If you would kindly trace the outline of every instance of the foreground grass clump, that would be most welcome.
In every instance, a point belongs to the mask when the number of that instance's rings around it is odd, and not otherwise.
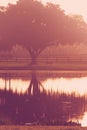
[[[82,127],[84,128],[77,126],[0,126],[0,130],[87,130],[87,127]]]

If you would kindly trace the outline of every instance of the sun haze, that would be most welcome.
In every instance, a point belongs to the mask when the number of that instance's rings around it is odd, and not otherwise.
[[[17,0],[0,0],[0,5],[3,6],[7,6],[8,3],[12,3],[14,4],[17,3],[15,2],[19,0]]]
[[[55,3],[60,5],[62,9],[64,9],[67,14],[77,14],[82,15],[85,21],[87,22],[87,0],[75,0],[77,1],[73,0],[42,0],[45,4],[47,1],[50,2]]]
[[[64,9],[66,13],[71,14],[77,14],[82,15],[85,21],[87,22],[87,6],[86,8],[87,4],[87,0],[75,0],[77,1],[73,0],[39,0],[37,1],[42,1],[43,3],[50,2],[55,3],[60,5],[62,9]],[[0,5],[5,5],[5,6],[9,3],[17,3],[15,2],[19,0],[0,0]]]

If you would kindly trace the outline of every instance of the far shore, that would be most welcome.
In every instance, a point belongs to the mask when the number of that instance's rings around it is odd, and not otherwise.
[[[7,63],[9,62],[5,63],[1,62],[3,63],[0,63],[0,70],[45,70],[60,71],[87,71],[87,64],[81,63],[68,63],[64,62],[66,63],[61,63],[47,64],[46,63],[42,64],[36,64],[34,65],[26,63],[19,63],[21,62],[17,63],[9,63],[11,62]]]

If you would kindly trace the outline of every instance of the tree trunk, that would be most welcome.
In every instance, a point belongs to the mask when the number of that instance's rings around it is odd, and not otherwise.
[[[36,55],[32,55],[31,58],[31,64],[34,65],[37,63],[37,56]]]
[[[31,94],[38,97],[38,96],[40,93],[40,88],[42,88],[43,92],[46,92],[43,86],[40,81],[37,80],[37,77],[35,73],[32,73],[31,77],[32,75],[31,80],[31,81],[29,85],[28,92],[29,95],[31,95]]]
[[[30,84],[28,90],[28,94],[31,95],[31,93],[33,94],[34,95],[38,96],[38,95],[40,92],[40,87],[38,81],[36,77],[36,74],[34,73],[32,73],[32,76]],[[32,92],[31,92],[31,90],[34,90]]]

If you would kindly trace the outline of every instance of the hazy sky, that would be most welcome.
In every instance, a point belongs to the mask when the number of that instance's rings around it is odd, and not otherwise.
[[[87,20],[87,0],[38,0],[44,2],[44,3],[47,2],[51,2],[60,4],[63,9],[66,10],[66,13],[79,14],[83,15],[83,16],[86,22]],[[8,5],[6,4],[10,2],[11,4],[11,2],[14,3],[18,0],[0,0],[0,4],[3,5]]]
[[[42,0],[46,2],[47,1],[56,2],[54,3],[59,3],[64,10],[66,10],[67,13],[71,13],[84,15],[83,16],[84,18],[87,22],[87,0]]]

